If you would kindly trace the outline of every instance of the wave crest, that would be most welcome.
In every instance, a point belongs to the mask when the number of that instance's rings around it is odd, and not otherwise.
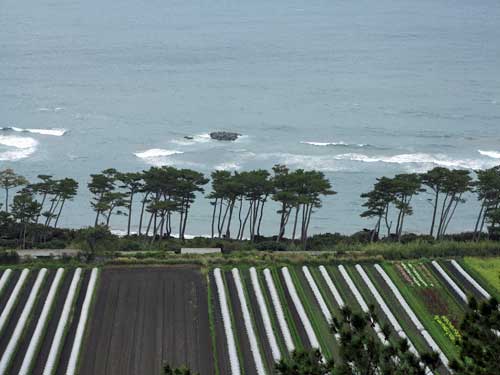
[[[500,159],[500,152],[494,151],[488,151],[478,150],[478,151],[481,155],[496,159]]]
[[[342,141],[336,142],[318,142],[306,141],[302,141],[299,143],[309,145],[322,147],[333,146],[353,147],[357,147],[361,148],[370,146],[369,144],[365,144],[359,143],[360,144],[351,143],[347,143]]]
[[[170,150],[155,148],[144,151],[134,153],[135,156],[143,160],[147,163],[152,165],[157,166],[167,165],[173,162],[167,158],[177,154],[183,154],[183,152],[175,150]]]
[[[14,161],[26,158],[33,154],[36,150],[38,143],[34,138],[28,137],[8,136],[0,135],[0,145],[7,147],[12,149],[6,151],[0,152],[0,161]]]
[[[28,133],[55,136],[62,136],[66,134],[67,130],[62,128],[46,128],[48,129],[40,128],[29,128],[7,127],[3,127],[1,128],[0,129],[2,131],[10,131]]]
[[[393,164],[418,164],[438,166],[450,168],[468,169],[472,170],[489,168],[495,165],[496,163],[492,161],[479,159],[454,159],[442,154],[434,155],[422,153],[408,154],[402,154],[390,156],[368,156],[363,154],[349,153],[334,156],[333,158],[337,160],[345,160],[368,163],[377,163],[377,162]]]

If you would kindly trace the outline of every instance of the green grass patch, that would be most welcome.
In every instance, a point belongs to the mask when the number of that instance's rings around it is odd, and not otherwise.
[[[466,271],[470,273],[473,278],[493,295],[499,299],[500,299],[500,257],[485,258],[471,257],[465,257],[462,262],[460,262]]]

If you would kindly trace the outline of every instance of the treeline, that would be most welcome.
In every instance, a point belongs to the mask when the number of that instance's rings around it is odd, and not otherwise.
[[[275,202],[273,213],[277,218],[273,241],[279,243],[285,240],[302,244],[306,248],[312,215],[322,206],[324,197],[336,194],[329,180],[320,171],[291,170],[283,165],[275,165],[270,172],[262,169],[242,172],[214,171],[209,178],[197,171],[166,166],[150,168],[141,172],[120,172],[115,169],[107,169],[91,176],[87,186],[92,195],[90,203],[95,215],[92,226],[110,227],[115,216],[127,216],[127,237],[133,234],[147,238],[152,243],[175,237],[185,240],[191,208],[196,199],[203,196],[211,203],[211,239],[255,241],[262,238],[262,223],[269,210],[269,202]],[[370,192],[362,194],[364,211],[360,216],[374,220],[374,227],[368,231],[369,241],[376,241],[381,239],[401,241],[405,232],[406,219],[417,209],[414,204],[415,196],[426,193],[432,208],[432,215],[429,219],[429,238],[446,239],[449,226],[469,192],[476,195],[480,205],[471,239],[478,240],[485,231],[492,240],[500,236],[500,166],[489,169],[474,172],[437,167],[423,174],[410,173],[378,178]],[[12,228],[24,246],[31,229],[33,243],[37,236],[46,240],[48,228],[57,228],[66,202],[72,200],[77,195],[78,183],[72,178],[55,179],[48,175],[39,175],[36,182],[32,183],[9,168],[0,172],[0,188],[4,189],[5,201],[1,204],[0,227],[2,236]],[[137,227],[137,234],[131,231],[132,226]],[[211,184],[208,194],[204,194],[209,183]]]
[[[37,183],[31,183],[24,177],[15,173],[11,168],[0,171],[0,186],[4,191],[5,198],[4,203],[0,203],[0,210],[4,207],[0,214],[1,237],[17,236],[23,248],[26,247],[27,236],[31,236],[31,243],[47,240],[49,229],[57,228],[66,202],[72,200],[77,194],[78,182],[72,178],[54,179],[49,175],[39,175]],[[10,200],[11,190],[19,189],[13,197],[12,202]]]
[[[258,170],[242,172],[214,171],[211,175],[211,192],[206,196],[212,206],[211,237],[254,241],[256,236],[261,236],[261,226],[267,201],[272,200],[280,204],[280,221],[277,240],[282,240],[288,224],[293,225],[292,239],[298,238],[305,243],[308,236],[308,230],[313,212],[321,207],[323,196],[335,194],[330,183],[322,172],[298,170],[290,171],[286,166],[276,165],[271,172],[264,170]],[[88,186],[93,196],[91,204],[96,214],[94,223],[95,227],[102,222],[108,226],[113,215],[128,215],[127,235],[131,235],[131,224],[134,215],[138,224],[138,235],[150,237],[152,241],[170,238],[173,233],[173,226],[177,224],[179,239],[184,240],[190,209],[198,194],[206,192],[204,186],[210,181],[203,174],[189,169],[177,169],[173,167],[152,167],[142,172],[122,173],[112,169],[108,169],[99,174],[91,175],[91,180]],[[140,204],[138,212],[133,212],[134,200],[138,196]]]
[[[381,237],[381,233],[384,228],[387,237],[400,240],[403,232],[406,217],[411,216],[414,212],[412,201],[415,196],[425,192],[431,197],[427,200],[432,206],[432,215],[430,219],[429,236],[441,240],[446,234],[449,226],[460,204],[466,203],[464,197],[466,193],[473,193],[480,202],[480,208],[473,231],[473,239],[478,240],[486,227],[490,238],[498,238],[500,221],[500,166],[489,169],[476,171],[477,179],[473,180],[471,172],[466,170],[452,170],[441,167],[437,167],[423,174],[399,174],[392,178],[385,177],[379,178],[370,192],[360,195],[366,200],[362,205],[366,209],[361,215],[362,217],[375,218],[376,222],[371,234],[372,241]]]

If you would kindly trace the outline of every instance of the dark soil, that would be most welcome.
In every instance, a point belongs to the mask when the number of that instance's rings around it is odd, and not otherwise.
[[[81,355],[80,375],[116,374],[160,374],[163,362],[176,366],[185,365],[202,374],[214,374],[214,368],[208,317],[207,287],[204,278],[196,267],[171,267],[125,268],[116,267],[103,269],[94,307],[88,327],[88,331]]]

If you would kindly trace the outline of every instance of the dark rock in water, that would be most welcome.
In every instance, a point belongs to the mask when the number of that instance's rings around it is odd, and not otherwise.
[[[241,134],[233,132],[219,131],[218,132],[214,132],[210,133],[210,137],[215,140],[224,141],[233,141],[237,140],[240,135],[241,137]]]
[[[192,140],[195,138],[192,136],[184,136],[184,139],[188,140]]]

